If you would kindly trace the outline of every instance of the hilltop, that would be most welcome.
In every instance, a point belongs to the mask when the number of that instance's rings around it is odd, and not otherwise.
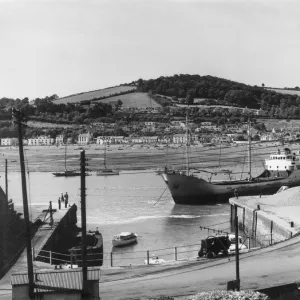
[[[285,117],[292,116],[300,116],[300,92],[297,88],[293,89],[268,88],[264,86],[250,85],[226,79],[208,75],[203,76],[199,75],[181,74],[176,74],[172,76],[162,76],[155,79],[139,79],[133,82],[113,87],[75,94],[53,100],[54,104],[80,103],[83,104],[98,103],[114,105],[119,99],[124,107],[150,107],[168,106],[172,105],[172,101],[177,101],[181,103],[194,104],[194,99],[201,99],[203,105],[205,101],[210,105],[215,104],[220,106],[224,105],[229,106],[245,107],[255,109],[262,109],[268,111],[273,110],[271,115]]]

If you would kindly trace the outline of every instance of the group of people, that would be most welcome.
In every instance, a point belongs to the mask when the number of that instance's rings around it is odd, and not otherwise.
[[[64,202],[65,206],[66,209],[68,205],[68,199],[69,197],[67,191],[65,194],[61,193],[60,197],[58,199],[58,205],[60,210],[61,208],[61,203]]]

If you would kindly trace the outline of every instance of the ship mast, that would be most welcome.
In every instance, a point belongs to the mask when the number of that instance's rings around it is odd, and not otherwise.
[[[106,170],[106,141],[104,141],[105,146],[104,151],[104,167]]]
[[[67,165],[66,160],[67,158],[66,154],[67,150],[67,140],[65,143],[65,171],[67,171]]]
[[[248,123],[248,155],[249,171],[249,179],[253,178],[252,177],[251,172],[251,163],[252,165],[251,158],[251,123],[249,118]]]
[[[189,147],[188,143],[189,145],[188,130],[188,109],[187,107],[186,118],[186,165],[187,171],[186,173],[188,177],[189,175],[189,158],[188,145]]]

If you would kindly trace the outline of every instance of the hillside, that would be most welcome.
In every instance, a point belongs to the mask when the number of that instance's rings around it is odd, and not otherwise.
[[[282,116],[295,115],[300,115],[300,94],[298,97],[298,91],[288,90],[271,90],[258,86],[253,86],[225,79],[212,76],[206,76],[183,74],[177,75],[146,80],[140,79],[136,82],[139,91],[143,92],[147,92],[151,91],[154,94],[158,94],[170,97],[191,99],[198,98],[216,99],[221,106],[223,101],[242,107],[245,107],[257,109],[261,108],[265,110],[269,110],[273,107],[280,107],[280,113]],[[289,94],[283,93],[289,91]]]
[[[137,92],[133,93],[110,97],[102,100],[98,100],[94,102],[108,103],[107,104],[121,100],[122,102],[122,107],[141,107],[139,108],[146,107],[153,107],[153,108],[157,107],[161,107],[162,106],[153,100],[151,100],[147,93]]]
[[[68,96],[61,98],[58,99],[53,101],[54,104],[60,104],[75,103],[87,100],[95,100],[101,98],[105,98],[111,95],[112,96],[122,93],[136,90],[135,86],[120,85],[120,86],[113,87],[109,88],[101,89],[93,91],[85,92]]]
[[[298,95],[298,96],[300,95],[300,91],[298,90],[299,91],[295,90],[284,89],[274,88],[265,88],[268,90],[273,91],[277,93],[292,95]]]

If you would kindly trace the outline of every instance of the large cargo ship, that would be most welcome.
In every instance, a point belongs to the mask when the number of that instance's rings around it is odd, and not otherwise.
[[[232,197],[254,195],[271,194],[276,192],[283,186],[291,187],[300,185],[300,161],[296,154],[292,152],[288,147],[282,150],[278,149],[276,153],[270,155],[270,158],[265,160],[265,169],[258,177],[250,177],[247,179],[241,180],[219,181],[209,181],[196,177],[188,172],[166,170],[162,175],[170,191],[174,201],[177,204],[193,205],[212,204],[219,202],[226,202]]]

